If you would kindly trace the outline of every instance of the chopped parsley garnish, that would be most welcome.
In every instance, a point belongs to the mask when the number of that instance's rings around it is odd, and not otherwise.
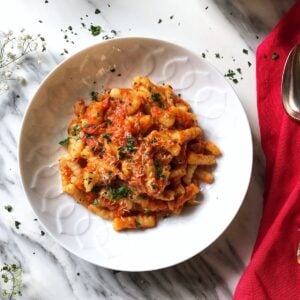
[[[97,8],[96,10],[95,8],[95,14],[98,14],[102,12]]]
[[[138,220],[135,219],[135,224],[136,228],[140,228],[141,226],[141,225]]]
[[[230,78],[228,79],[233,79],[236,74],[233,70],[229,69],[225,75],[223,76]]]
[[[100,94],[96,91],[93,91],[90,93],[92,101],[97,101],[98,99],[98,94]]]
[[[71,32],[72,30],[72,26],[68,26],[68,28]]]
[[[109,190],[110,196],[113,199],[118,199],[125,198],[131,195],[132,193],[131,189],[124,185],[116,188],[113,187],[109,187],[108,192]]]
[[[107,173],[110,178],[113,173],[110,169]]]
[[[243,53],[247,55],[248,55],[248,50],[247,49],[243,49]]]
[[[279,54],[275,52],[274,52],[271,57],[273,61],[274,60],[277,60],[279,58]]]
[[[163,177],[163,168],[160,160],[155,160],[154,163],[156,171],[156,178],[159,179]]]
[[[233,81],[236,85],[238,82],[239,81],[235,78],[234,77]]]
[[[108,144],[109,143],[111,142],[110,134],[109,133],[106,133],[102,134],[102,137],[106,139]]]
[[[21,222],[17,221],[15,221],[15,225],[16,229],[19,229],[19,227],[21,224]]]
[[[67,146],[69,143],[69,137],[68,137],[65,139],[60,141],[59,144],[62,146]]]
[[[73,128],[71,132],[72,137],[73,136],[76,136],[80,130],[80,127],[77,123]]]
[[[126,153],[124,151],[124,147],[119,147],[118,149],[118,153],[119,159],[123,160],[124,159],[126,158]]]
[[[129,137],[127,138],[126,149],[130,152],[134,152],[135,150],[134,144],[135,142],[135,138],[133,137]]]
[[[95,26],[91,25],[89,30],[93,36],[98,36],[101,32],[101,26]]]
[[[159,93],[155,93],[151,94],[151,100],[155,102],[156,102],[160,101],[161,97]]]
[[[157,189],[157,185],[152,183],[151,186],[153,190],[156,190]]]
[[[13,208],[12,207],[11,205],[6,205],[4,208],[9,212],[11,212]]]

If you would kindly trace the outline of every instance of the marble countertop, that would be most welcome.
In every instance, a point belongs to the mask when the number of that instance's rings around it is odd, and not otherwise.
[[[26,0],[11,0],[2,2],[0,12],[0,31],[12,30],[18,33],[24,27],[28,33],[42,34],[47,43],[47,50],[40,56],[41,64],[29,56],[20,71],[27,82],[9,81],[10,89],[0,95],[0,234],[0,266],[15,264],[22,279],[21,296],[0,296],[4,299],[48,300],[61,299],[231,299],[239,278],[249,261],[256,236],[262,209],[263,177],[264,158],[261,150],[256,105],[255,78],[255,50],[258,45],[295,1],[268,0],[264,1],[230,0],[191,0],[183,1],[177,0],[153,1],[123,0],[98,1],[94,0]],[[248,117],[252,132],[254,144],[254,161],[252,177],[247,195],[239,212],[229,227],[211,246],[191,259],[176,266],[152,272],[122,272],[104,269],[84,261],[68,252],[55,242],[42,228],[28,204],[21,187],[17,163],[18,140],[23,114],[34,93],[45,76],[59,63],[74,53],[88,45],[104,40],[108,36],[141,36],[158,38],[179,44],[200,54],[206,52],[206,59],[224,74],[230,69],[240,68],[243,79],[236,83],[229,81],[238,95]],[[100,25],[103,31],[99,36],[93,36],[88,29],[91,24]],[[5,282],[3,277],[0,286],[1,292],[11,290],[11,281]],[[5,209],[8,205],[12,206],[12,212]],[[16,221],[21,223],[16,227]]]

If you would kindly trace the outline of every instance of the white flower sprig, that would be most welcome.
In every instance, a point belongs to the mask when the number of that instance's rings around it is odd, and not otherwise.
[[[26,81],[24,77],[18,75],[16,70],[21,68],[24,57],[33,52],[44,52],[46,49],[46,42],[44,37],[39,34],[35,35],[27,34],[23,28],[19,34],[15,35],[11,30],[5,33],[0,33],[0,94],[8,90],[9,88],[9,80],[16,80],[23,85]],[[40,60],[38,56],[37,63],[40,63]]]

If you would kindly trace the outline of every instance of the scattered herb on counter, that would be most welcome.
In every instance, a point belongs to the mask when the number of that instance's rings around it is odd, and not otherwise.
[[[12,212],[13,209],[11,205],[7,205],[4,207],[8,212]]]
[[[19,227],[21,224],[21,222],[17,221],[15,221],[15,225],[16,229],[19,229]]]
[[[80,273],[79,272],[75,275],[80,276]]]
[[[279,54],[275,52],[274,52],[271,57],[273,61],[274,60],[277,60],[279,58]]]
[[[236,69],[239,74],[242,74],[241,68],[238,68]]]
[[[101,12],[97,7],[95,10],[95,14],[100,14]]]
[[[40,232],[41,236],[44,236],[46,234],[44,233],[46,232],[42,231]]]
[[[170,19],[173,19],[174,17],[174,15],[172,15],[171,14]]]
[[[43,21],[42,20],[38,20],[39,23],[43,23]]]
[[[118,199],[125,198],[131,195],[132,193],[131,189],[124,185],[116,188],[114,187],[109,187],[108,192],[109,190],[110,196],[113,199]]]
[[[243,49],[243,53],[247,55],[248,55],[248,50],[247,49]]]
[[[206,10],[210,7],[206,6],[205,9]]]
[[[252,64],[250,64],[252,63],[248,61],[248,65],[250,68]]]
[[[73,30],[72,26],[69,25],[68,28],[71,32]]]
[[[97,26],[91,25],[90,26],[89,30],[93,36],[98,36],[101,32],[101,26]]]
[[[64,53],[68,54],[69,53],[67,49],[64,48],[63,51],[64,49]]]
[[[221,58],[219,53],[215,53],[215,57],[219,59]]]
[[[110,143],[111,141],[110,134],[108,133],[104,133],[103,135],[102,133],[102,137],[107,140],[107,143]]]
[[[162,19],[159,19],[158,22],[158,24],[162,23]]]
[[[203,51],[202,56],[202,58],[206,58],[206,55]]]
[[[235,78],[231,81],[233,81],[233,83],[237,84],[238,82],[239,81]]]
[[[97,91],[93,91],[89,94],[91,95],[91,100],[94,101],[98,101],[98,97],[99,93]]]
[[[4,266],[0,269],[1,277],[0,275],[1,280],[0,287],[1,285],[2,296],[7,298],[11,300],[15,296],[22,296],[22,286],[23,288],[22,279],[22,274],[23,272],[21,266],[17,266],[16,264],[4,264]]]

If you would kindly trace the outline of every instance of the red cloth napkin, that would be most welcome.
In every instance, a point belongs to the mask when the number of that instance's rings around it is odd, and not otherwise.
[[[251,260],[242,277],[235,292],[234,299],[239,300],[256,299],[282,299],[287,300],[300,299],[300,266],[297,262],[297,250],[300,237],[300,123],[291,119],[284,111],[281,96],[281,80],[285,62],[289,52],[296,44],[300,44],[300,2],[298,2],[284,17],[270,34],[259,46],[256,53],[257,69],[257,100],[262,146],[266,157],[264,208],[258,235]]]

